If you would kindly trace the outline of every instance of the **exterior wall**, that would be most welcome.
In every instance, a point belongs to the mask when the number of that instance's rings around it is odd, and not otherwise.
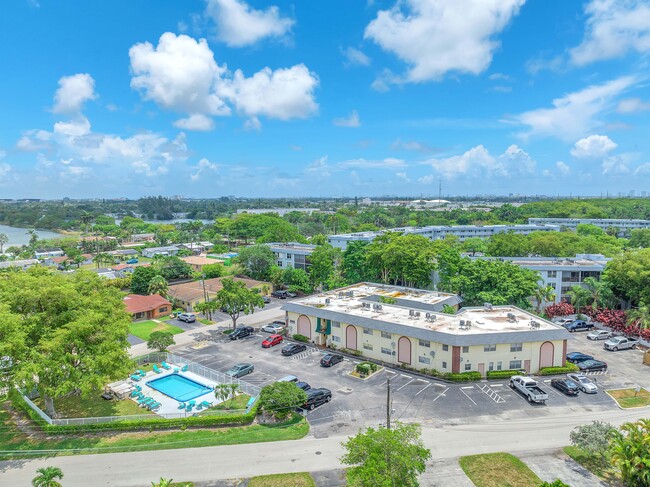
[[[482,367],[485,373],[491,370],[506,370],[510,368],[511,362],[520,361],[518,368],[523,369],[529,360],[531,373],[538,373],[542,341],[527,342],[521,343],[521,350],[511,351],[511,343],[498,344],[494,347],[479,345],[465,347],[446,345],[438,342],[421,340],[407,336],[411,344],[411,362],[409,366],[418,369],[435,369],[441,372],[454,372],[477,371]],[[348,326],[355,327],[357,334],[357,348],[365,357],[396,366],[400,365],[398,354],[399,340],[404,335],[390,334],[383,336],[381,331],[343,323],[332,322],[331,335],[324,335],[316,332],[317,320],[316,316],[308,316],[312,327],[311,341],[316,344],[322,344],[340,349],[346,347],[346,330]],[[553,340],[553,366],[560,366],[564,364],[566,349],[566,340]],[[288,311],[289,334],[296,334],[299,314]],[[320,340],[325,336],[325,341]]]
[[[156,319],[163,316],[167,316],[171,313],[172,309],[172,305],[165,305],[155,309],[137,313],[133,313],[132,317],[134,321],[142,319]]]

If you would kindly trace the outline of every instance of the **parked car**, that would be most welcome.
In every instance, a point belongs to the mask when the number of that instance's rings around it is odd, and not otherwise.
[[[581,371],[606,371],[608,366],[606,362],[601,361],[593,359],[591,360],[587,360],[577,363],[577,365]]]
[[[284,329],[284,323],[275,321],[273,322],[263,326],[261,329],[261,331],[270,333],[275,334],[281,333]]]
[[[225,374],[234,378],[239,378],[251,373],[254,371],[254,366],[249,363],[240,363],[235,365],[227,371],[226,370]]]
[[[274,334],[272,335],[271,335],[267,338],[261,344],[262,348],[269,348],[279,344],[283,342],[283,337],[279,335],[275,334]]]
[[[551,380],[551,386],[559,390],[567,395],[573,396],[577,396],[579,392],[579,386],[573,380],[566,378],[555,378]]]
[[[312,410],[316,407],[324,403],[331,401],[332,395],[331,390],[324,388],[318,388],[316,389],[311,389],[307,391],[307,400],[303,406],[306,409]]]
[[[583,320],[575,320],[569,323],[563,325],[569,332],[584,331],[588,331],[594,328],[593,323],[589,323]]]
[[[281,354],[285,356],[290,356],[301,352],[306,351],[307,347],[303,344],[290,344],[282,348]]]
[[[284,290],[278,290],[271,293],[271,296],[276,298],[279,299],[286,299],[288,296],[288,291]]]
[[[604,330],[596,330],[587,334],[587,339],[592,340],[607,340],[612,337],[612,333],[610,331]]]
[[[249,326],[240,326],[242,327],[237,327],[231,334],[230,332],[229,339],[232,340],[236,340],[250,336],[254,333],[254,328]]]
[[[192,323],[196,321],[196,315],[192,313],[180,313],[177,317],[178,320],[181,321],[188,323]]]
[[[583,393],[593,394],[598,392],[598,388],[597,385],[584,375],[579,373],[570,373],[566,376],[575,382]]]
[[[294,375],[287,375],[277,380],[277,382],[298,382],[298,377]]]
[[[297,297],[297,294],[296,293],[288,292],[286,293],[288,298],[293,298]]]
[[[311,386],[307,383],[302,381],[298,381],[297,383],[296,381],[296,386],[305,391],[307,391],[311,389]]]
[[[271,298],[268,296],[263,296],[262,298],[264,303],[267,304],[271,303]]]
[[[126,264],[135,264],[139,262],[138,259],[134,258],[132,259],[130,259],[126,261]]]
[[[571,352],[566,355],[566,360],[569,362],[576,364],[583,361],[592,359],[595,357],[579,352]]]
[[[527,398],[528,402],[543,403],[548,399],[548,394],[538,386],[538,382],[528,376],[513,376],[510,380],[510,388],[517,390]]]
[[[322,357],[320,361],[320,365],[324,367],[330,367],[344,360],[343,356],[339,354],[338,354],[329,353]]]
[[[604,349],[607,350],[616,351],[626,349],[635,349],[638,343],[638,340],[629,337],[617,336],[619,337],[614,337],[604,343]]]
[[[564,325],[570,323],[574,321],[574,318],[557,317],[552,319],[552,322],[557,324]]]

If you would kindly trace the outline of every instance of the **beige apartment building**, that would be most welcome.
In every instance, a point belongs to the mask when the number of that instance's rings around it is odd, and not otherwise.
[[[311,296],[284,304],[290,333],[306,335],[316,345],[357,350],[366,357],[396,366],[404,365],[417,369],[435,369],[441,372],[477,371],[484,375],[491,370],[523,369],[530,373],[537,373],[541,367],[565,365],[567,342],[572,337],[564,328],[516,307],[510,306],[493,306],[488,303],[482,307],[462,308],[454,315],[442,313],[443,306],[448,305],[457,308],[461,300],[457,295],[432,291],[368,283],[359,284]]]

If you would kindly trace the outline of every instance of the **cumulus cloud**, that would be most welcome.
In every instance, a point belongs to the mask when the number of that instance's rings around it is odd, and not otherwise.
[[[619,155],[615,156],[611,156],[604,159],[601,165],[602,173],[604,175],[622,175],[630,173],[630,168],[628,167],[629,159],[626,155]]]
[[[216,173],[221,166],[217,164],[212,162],[205,158],[202,158],[194,168],[193,171],[194,171],[190,176],[191,181],[194,182],[201,180],[201,176],[208,172]]]
[[[11,166],[8,163],[0,162],[0,184],[8,179],[10,171],[12,170]]]
[[[175,121],[173,125],[178,128],[183,130],[200,131],[211,131],[214,127],[214,121],[209,117],[205,115],[201,114],[193,114],[188,117]]]
[[[453,72],[479,74],[489,67],[494,51],[500,46],[494,35],[501,32],[518,12],[526,0],[457,0],[452,2],[444,0],[400,0],[389,10],[380,10],[375,19],[370,22],[365,30],[364,37],[373,41],[387,51],[393,53],[410,66],[403,78],[404,82],[420,82],[430,80],[440,80],[446,73]]]
[[[650,102],[645,102],[638,98],[631,98],[629,99],[621,100],[617,107],[617,112],[622,114],[626,114],[650,110]]]
[[[585,6],[585,12],[587,16],[585,34],[582,43],[569,51],[572,63],[581,66],[598,61],[620,57],[632,51],[642,54],[650,52],[650,6],[646,0],[592,0]]]
[[[565,176],[569,174],[570,174],[571,170],[569,166],[565,163],[562,161],[557,161],[556,163],[556,167],[560,174]]]
[[[241,47],[251,45],[267,37],[281,38],[289,32],[294,23],[292,19],[281,16],[277,6],[271,6],[264,10],[256,10],[242,0],[207,0],[206,15],[215,23],[216,29],[215,36],[221,41],[232,47]]]
[[[360,158],[361,159],[356,159],[340,162],[336,165],[341,168],[353,168],[376,169],[385,169],[406,167],[406,163],[404,160],[395,158],[387,158],[379,160],[371,160]]]
[[[82,136],[90,133],[91,127],[89,120],[85,116],[80,116],[79,118],[65,122],[64,121],[56,122],[53,129],[54,133],[63,135],[74,136]]]
[[[514,144],[508,147],[504,153],[497,157],[492,156],[483,145],[479,145],[461,154],[445,158],[436,158],[425,161],[439,173],[449,180],[459,176],[478,177],[490,177],[494,176],[507,177],[518,175],[530,174],[534,172],[536,164],[530,155]]]
[[[634,170],[634,175],[646,175],[650,174],[650,163],[644,163],[640,165]]]
[[[357,110],[353,110],[348,117],[337,118],[332,121],[334,125],[342,127],[357,128],[361,125],[359,117]]]
[[[406,172],[397,172],[396,174],[395,172],[395,177],[405,182],[411,182],[411,181]]]
[[[59,87],[54,94],[54,105],[52,109],[53,113],[68,114],[75,114],[80,113],[85,102],[96,98],[97,96],[94,90],[95,86],[94,79],[88,74],[84,73],[80,73],[70,76],[61,77],[58,83]]]
[[[344,49],[341,49],[341,53],[342,53],[345,59],[345,64],[348,65],[369,66],[371,63],[371,59],[364,53],[360,50],[356,48],[352,47],[348,47]]]
[[[521,135],[525,137],[534,136],[548,136],[555,137],[565,140],[574,140],[599,125],[598,116],[604,111],[612,107],[616,98],[637,83],[637,78],[630,76],[624,76],[602,84],[590,86],[580,91],[571,93],[552,101],[553,108],[542,108],[522,113],[514,117],[514,121],[523,125],[529,126],[529,130]]]
[[[434,149],[426,144],[416,141],[403,141],[398,138],[391,145],[391,150],[402,151],[412,151],[426,153],[435,151]]]
[[[605,157],[610,152],[616,148],[617,144],[610,139],[609,137],[601,135],[592,135],[577,141],[571,151],[571,155],[574,157],[584,159],[597,159]]]

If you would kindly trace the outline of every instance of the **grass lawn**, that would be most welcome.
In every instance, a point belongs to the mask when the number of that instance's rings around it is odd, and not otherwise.
[[[462,469],[476,487],[538,487],[542,480],[524,464],[521,460],[514,456],[506,453],[494,453],[488,454],[476,455],[461,457],[459,462]]]
[[[140,408],[138,404],[131,400],[111,401],[104,400],[97,394],[89,397],[73,396],[55,399],[54,402],[56,412],[63,418],[101,417],[112,416],[125,416],[132,415],[155,414],[145,408]],[[33,401],[38,407],[44,410],[44,405],[41,398],[38,398]]]
[[[251,396],[247,394],[243,393],[236,396],[236,397],[231,400],[230,399],[217,405],[210,408],[211,410],[215,409],[228,410],[228,409],[235,410],[240,410],[245,409]]]
[[[616,469],[612,468],[608,461],[603,462],[599,457],[591,455],[577,447],[573,446],[567,446],[562,450],[570,457],[595,475],[604,480],[609,485],[621,485],[621,480]]]
[[[642,388],[637,394],[635,387],[630,389],[612,390],[607,390],[606,393],[613,397],[622,408],[630,408],[650,406],[650,391]]]
[[[148,320],[146,321],[140,321],[131,323],[129,327],[129,332],[133,335],[146,341],[148,340],[151,333],[157,331],[170,332],[174,334],[182,333],[184,330],[176,326],[163,322],[158,323]]]
[[[249,487],[315,487],[316,485],[313,479],[309,473],[303,472],[299,473],[275,474],[254,477],[250,479],[247,485]]]
[[[50,437],[28,436],[18,429],[5,409],[0,409],[0,449],[10,453],[0,453],[1,460],[81,453],[87,454],[183,448],[242,444],[300,439],[308,433],[309,425],[299,414],[286,422],[278,425],[254,425],[241,427],[163,432],[129,432],[109,434],[103,433],[97,436],[86,434],[82,436],[66,435]],[[31,450],[40,450],[37,454]]]
[[[211,325],[215,323],[215,322],[208,319],[202,318],[198,318],[198,321],[203,324],[206,325]]]

